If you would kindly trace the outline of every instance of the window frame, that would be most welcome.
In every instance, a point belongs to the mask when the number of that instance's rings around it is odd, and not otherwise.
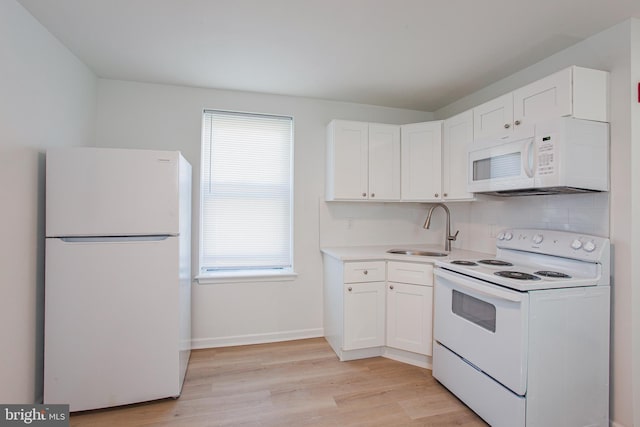
[[[195,279],[200,284],[255,282],[266,282],[294,280],[297,276],[294,267],[294,217],[294,175],[295,133],[295,118],[291,115],[247,112],[243,111],[207,108],[202,111],[200,149],[199,189],[200,193],[199,220],[199,234],[198,273]],[[203,179],[205,140],[206,131],[205,126],[208,113],[216,113],[241,116],[270,117],[281,119],[289,119],[291,124],[291,137],[289,151],[289,249],[290,268],[275,268],[271,269],[250,267],[237,269],[221,269],[209,271],[205,271],[203,266],[204,240],[203,236],[204,226],[204,205],[205,193],[203,189],[206,184]]]

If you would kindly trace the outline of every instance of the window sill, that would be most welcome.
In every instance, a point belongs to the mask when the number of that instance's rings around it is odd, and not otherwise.
[[[272,282],[291,281],[297,279],[297,273],[292,270],[280,270],[276,271],[270,270],[257,270],[253,271],[249,270],[242,270],[238,271],[229,271],[209,272],[194,277],[198,284],[240,283],[255,282]]]

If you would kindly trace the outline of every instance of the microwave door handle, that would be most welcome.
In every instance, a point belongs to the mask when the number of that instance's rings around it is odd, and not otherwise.
[[[522,302],[522,297],[518,292],[505,290],[497,285],[487,285],[477,280],[444,270],[440,268],[435,270],[435,275],[446,279],[458,287],[467,289],[482,295],[496,299],[506,300],[510,302]]]
[[[524,162],[523,167],[526,174],[529,178],[533,178],[535,173],[535,164],[532,159],[533,155],[533,150],[534,138],[530,138],[528,142],[526,143],[524,151]]]
[[[530,179],[535,175],[535,164],[533,156],[533,148],[534,138],[531,138],[527,144],[524,149],[525,154],[524,167],[524,171]]]

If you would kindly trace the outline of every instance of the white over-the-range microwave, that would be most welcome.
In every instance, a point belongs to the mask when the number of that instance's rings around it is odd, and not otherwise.
[[[609,191],[609,127],[607,123],[564,117],[538,123],[531,128],[533,132],[486,141],[474,141],[468,148],[468,192],[504,196],[511,196]]]

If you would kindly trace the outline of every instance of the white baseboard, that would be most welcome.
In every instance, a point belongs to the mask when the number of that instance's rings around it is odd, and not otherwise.
[[[337,355],[340,361],[349,361],[381,356],[384,351],[384,347],[372,347],[370,348],[351,350],[344,351],[344,350],[338,352]]]
[[[235,336],[210,338],[200,338],[192,339],[192,349],[201,349],[223,347],[268,343],[304,339],[322,337],[324,336],[324,331],[321,327],[317,329],[313,329],[289,331],[260,334],[255,334]]]
[[[382,356],[390,359],[409,364],[415,366],[427,369],[432,369],[432,357],[420,354],[410,352],[389,347],[386,347],[384,352]]]

